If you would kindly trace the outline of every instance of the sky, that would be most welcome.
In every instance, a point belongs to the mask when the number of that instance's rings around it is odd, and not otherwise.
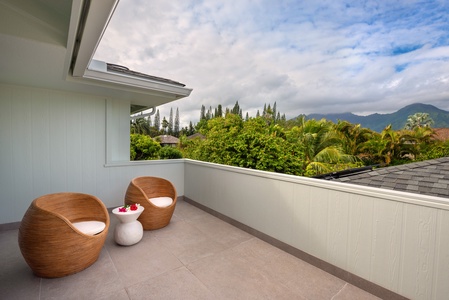
[[[276,110],[290,119],[302,114],[351,112],[360,115],[376,113],[392,113],[409,104],[424,103],[449,111],[449,0],[305,0],[301,1],[275,0],[121,0],[97,49],[94,59],[126,66],[132,70],[181,82],[193,90],[190,96],[159,107],[161,118],[168,118],[170,109],[178,109],[182,127],[199,122],[201,105],[214,108],[220,104],[231,109],[237,100],[245,116],[247,112],[253,118],[265,105],[276,103]]]

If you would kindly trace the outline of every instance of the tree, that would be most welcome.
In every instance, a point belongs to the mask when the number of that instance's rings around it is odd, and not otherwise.
[[[206,118],[206,115],[205,106],[203,105],[201,106],[200,115],[200,121],[203,120],[207,119]]]
[[[139,134],[131,134],[130,139],[130,160],[142,160],[159,159],[159,151],[161,147],[159,143],[158,143],[148,136]]]
[[[409,160],[416,155],[414,150],[413,139],[407,131],[396,131],[392,129],[392,125],[390,124],[379,134],[375,134],[368,140],[361,145],[361,149],[368,160],[375,163],[379,163],[383,165],[398,164],[405,160]]]
[[[360,124],[352,124],[347,121],[343,121],[339,120],[337,124],[334,127],[336,131],[340,134],[342,142],[341,144],[344,152],[345,153],[356,156],[360,154],[361,152],[360,148],[363,143],[367,141],[371,138],[374,133],[373,131],[367,128],[363,128]]]
[[[131,125],[130,130],[131,128],[131,133],[140,134],[149,135],[151,130],[150,129],[150,124],[146,118],[139,118],[132,121],[131,120]]]
[[[415,113],[414,115],[410,115],[407,120],[406,122],[405,129],[410,130],[412,130],[418,127],[432,127],[430,126],[434,124],[434,122],[432,118],[431,119],[428,113]]]
[[[164,115],[162,122],[162,126],[164,134],[167,134],[167,129],[169,125],[169,123],[166,119]]]
[[[380,134],[376,132],[366,141],[358,146],[362,154],[362,158],[365,163],[369,165],[378,164],[385,164],[385,157],[384,152],[387,146],[387,141],[382,138]]]
[[[159,155],[160,159],[178,159],[183,157],[182,154],[182,152],[180,150],[173,147],[168,147],[162,147],[159,151]]]
[[[303,170],[300,156],[296,150],[290,146],[281,127],[267,127],[265,121],[261,118],[251,118],[247,121],[243,121],[237,114],[229,113],[223,118],[215,118],[207,122],[207,126],[203,128],[203,132],[206,136],[205,140],[190,141],[183,144],[185,156],[189,158],[211,162],[242,167],[269,171],[283,173],[300,175]]]
[[[195,130],[192,122],[190,120],[189,124],[188,133],[189,136],[194,134],[195,132]]]
[[[223,113],[222,106],[220,103],[217,108],[217,113],[216,111],[215,117],[223,117]]]
[[[240,117],[241,111],[238,101],[237,100],[234,106],[231,111],[231,113],[236,114],[234,115],[239,115]]]
[[[173,112],[173,108],[170,108],[170,111],[168,125],[168,135],[173,135],[174,123]]]
[[[432,128],[428,127],[416,127],[412,130],[405,131],[403,138],[409,139],[405,142],[412,146],[410,150],[413,154],[413,158],[419,157],[421,153],[426,152],[429,148],[434,146],[437,142],[433,137],[435,132]]]
[[[210,106],[206,113],[206,120],[209,120],[213,118],[214,117],[212,111],[212,107]]]
[[[179,114],[179,110],[177,107],[176,111],[174,127],[174,136],[179,137],[180,131],[180,125]]]
[[[252,118],[245,122],[241,131],[239,138],[241,142],[240,146],[243,151],[239,152],[238,159],[236,165],[243,167],[281,173],[297,175],[302,175],[304,167],[301,157],[300,149],[297,148],[286,139],[286,134],[283,128],[277,125],[271,126],[267,126],[265,120],[261,117],[257,118]]]
[[[159,109],[157,109],[154,121],[154,126],[157,132],[160,132],[160,116]]]
[[[273,111],[269,103],[268,107],[264,108],[264,114],[262,116],[263,120],[264,119],[268,126],[273,123]]]
[[[342,151],[340,135],[333,129],[333,123],[325,120],[317,121],[313,119],[305,121],[305,118],[302,118],[302,125],[298,130],[298,141],[302,146],[304,153],[304,161],[306,169],[306,175],[310,176],[329,172],[350,167],[356,166],[357,159],[355,156],[347,154]]]

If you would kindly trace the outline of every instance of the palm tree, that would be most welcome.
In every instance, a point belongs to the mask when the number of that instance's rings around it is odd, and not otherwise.
[[[303,118],[299,134],[299,141],[302,145],[302,148],[304,152],[306,175],[313,175],[325,173],[333,171],[337,168],[344,168],[350,164],[356,162],[358,159],[354,156],[343,152],[341,147],[342,143],[339,133],[333,129],[333,123],[325,120],[316,121],[314,119],[306,121]]]
[[[390,124],[384,129],[380,135],[373,135],[372,138],[364,143],[361,149],[372,158],[375,162],[388,165],[395,161],[401,160],[415,154],[413,147],[412,139],[408,131],[396,131],[392,129],[392,125]]]
[[[432,138],[435,132],[432,128],[428,127],[416,127],[412,130],[408,130],[404,136],[404,138],[408,139],[407,143],[411,145],[411,149],[413,152],[414,157],[419,156],[422,150],[431,147],[435,144],[435,139]]]
[[[374,135],[373,131],[367,128],[363,128],[360,124],[353,124],[347,121],[339,121],[335,126],[335,130],[340,134],[342,141],[342,148],[345,153],[350,154],[355,156],[361,154],[361,145],[370,139]]]
[[[149,122],[147,119],[143,118],[139,118],[131,122],[131,133],[147,135],[150,135],[150,127]]]
[[[391,124],[390,124],[382,131],[381,135],[381,139],[387,142],[385,144],[385,150],[384,148],[383,153],[385,158],[385,162],[388,166],[391,163],[392,159],[396,154],[399,150],[400,137],[399,136],[392,128]]]
[[[387,146],[388,141],[382,138],[381,134],[375,132],[371,137],[371,138],[360,145],[359,149],[361,153],[359,154],[362,158],[365,163],[370,165],[373,164],[385,164],[386,159],[384,153]]]

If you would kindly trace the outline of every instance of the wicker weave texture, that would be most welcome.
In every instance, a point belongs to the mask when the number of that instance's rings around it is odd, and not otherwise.
[[[97,198],[90,195],[78,193],[58,193],[45,195],[34,200],[29,207],[22,220],[19,230],[19,247],[26,262],[37,276],[48,278],[61,277],[78,272],[90,266],[97,260],[106,238],[110,221],[108,212],[104,204]],[[93,236],[82,233],[73,226],[71,222],[90,221],[102,221],[107,225],[102,232]]]
[[[129,204],[138,203],[145,208],[145,209],[138,219],[142,224],[144,230],[155,230],[167,226],[171,219],[176,205],[177,197],[177,193],[175,188],[171,182],[165,179],[157,177],[145,176],[135,178],[131,181],[125,195],[125,204]],[[167,207],[157,207],[147,199],[156,197],[169,197],[173,199],[173,203]]]

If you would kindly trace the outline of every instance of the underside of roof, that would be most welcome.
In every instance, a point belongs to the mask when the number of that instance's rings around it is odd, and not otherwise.
[[[117,0],[104,0],[98,1],[84,0],[0,0],[0,51],[2,55],[0,59],[0,82],[9,84],[30,86],[85,93],[127,100],[141,108],[155,107],[190,95],[191,90],[179,82],[131,71],[125,67],[118,68],[111,64],[91,60],[118,2]]]

